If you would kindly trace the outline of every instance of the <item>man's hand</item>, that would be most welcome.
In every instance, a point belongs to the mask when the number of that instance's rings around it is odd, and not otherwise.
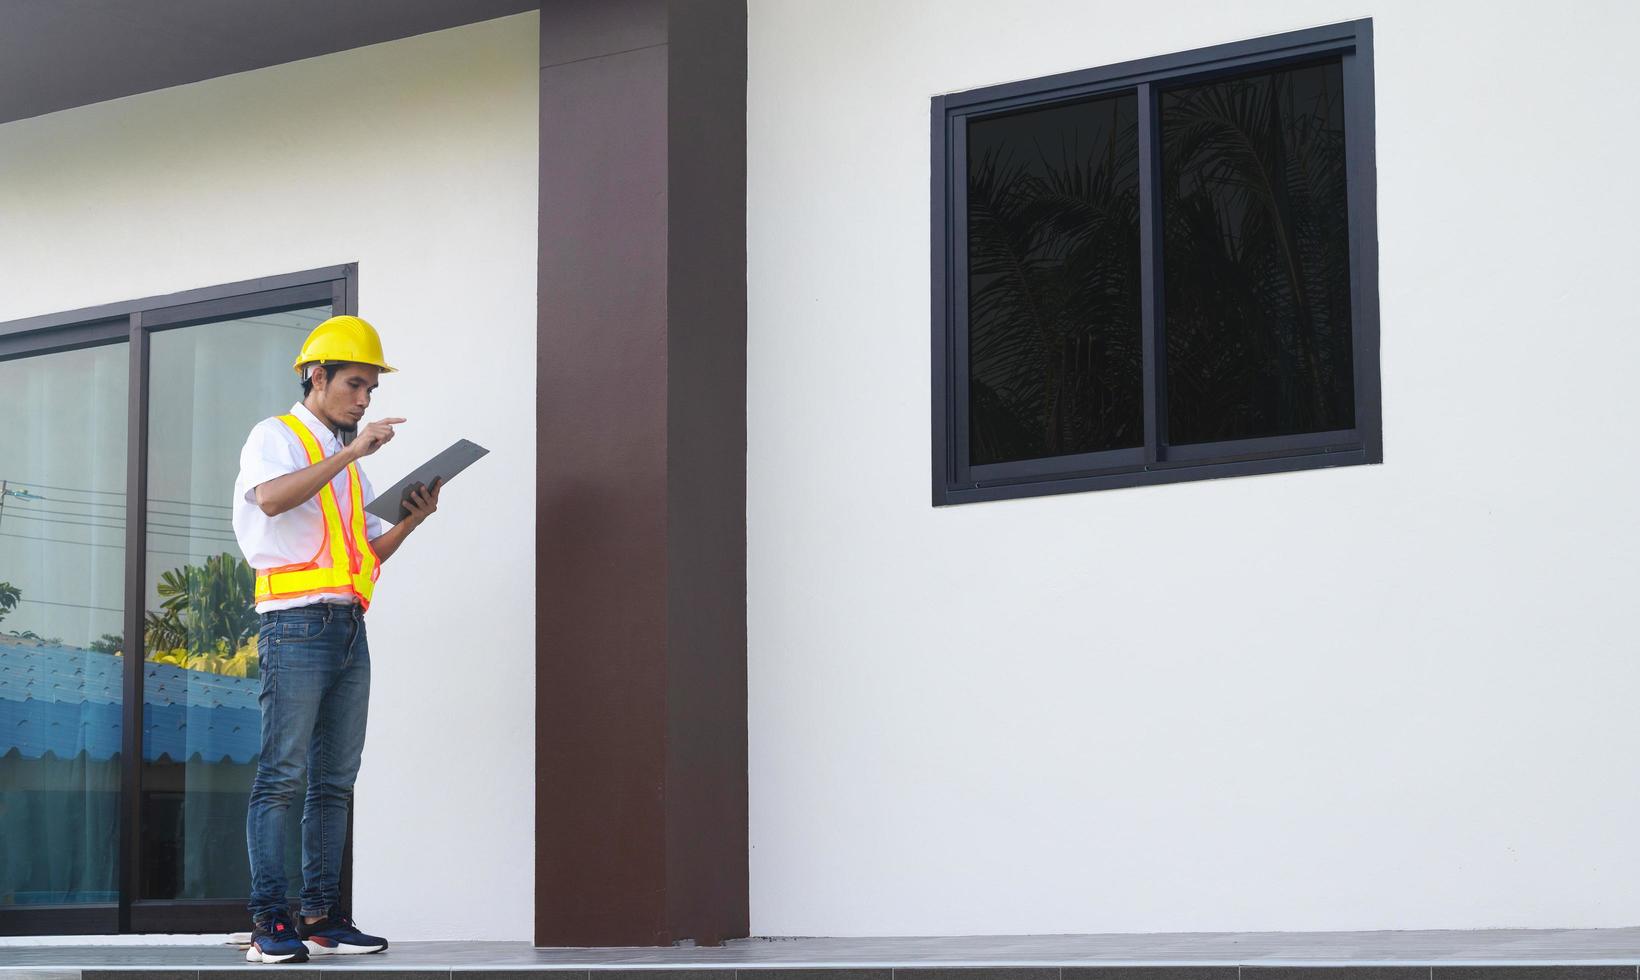
[[[418,483],[405,497],[403,503],[409,515],[404,522],[414,527],[426,520],[437,508],[442,478],[435,478],[430,487]]]
[[[332,479],[352,462],[371,454],[392,438],[394,424],[406,422],[405,418],[386,418],[369,424],[359,431],[356,438],[337,452],[301,469],[268,480],[254,487],[255,500],[261,510],[270,517],[286,512],[310,500]]]
[[[391,439],[394,434],[394,425],[404,423],[407,419],[400,417],[391,417],[378,420],[368,424],[358,431],[358,435],[347,447],[352,453],[355,459],[370,455]]]
[[[436,510],[441,486],[441,478],[435,478],[430,489],[418,483],[403,499],[403,504],[408,512],[407,517],[379,536],[371,540],[372,549],[377,555],[379,561],[384,562],[395,552],[408,534],[416,528]]]

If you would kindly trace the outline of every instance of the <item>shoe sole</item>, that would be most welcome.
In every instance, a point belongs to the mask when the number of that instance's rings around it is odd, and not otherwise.
[[[310,953],[316,955],[332,955],[367,954],[379,952],[388,948],[386,943],[379,946],[361,946],[342,943],[335,946],[326,946],[314,940],[303,940]]]
[[[308,958],[306,950],[295,951],[291,953],[282,955],[265,953],[253,944],[248,948],[245,961],[255,963],[268,963],[273,964],[289,962],[306,962]]]

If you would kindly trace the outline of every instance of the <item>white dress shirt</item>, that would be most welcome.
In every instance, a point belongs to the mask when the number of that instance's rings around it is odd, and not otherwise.
[[[310,462],[299,437],[275,416],[254,425],[243,447],[234,491],[233,528],[243,555],[252,568],[260,570],[312,561],[324,541],[324,520],[317,494],[295,508],[269,518],[256,503],[255,488],[270,479],[308,467]],[[343,448],[338,438],[305,405],[298,403],[289,411],[307,426],[328,458]],[[354,596],[321,594],[256,602],[258,613],[320,602],[353,603]],[[351,503],[347,471],[345,466],[331,481],[345,527],[349,519]],[[384,533],[381,520],[366,512],[366,535],[372,540]],[[364,505],[373,499],[374,493],[360,466],[360,478]]]

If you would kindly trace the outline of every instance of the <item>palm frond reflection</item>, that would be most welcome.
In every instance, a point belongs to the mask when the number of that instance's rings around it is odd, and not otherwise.
[[[979,464],[1136,446],[1143,444],[1142,361],[1140,325],[1136,98],[1127,94],[976,121],[969,126],[968,213],[970,459]]]

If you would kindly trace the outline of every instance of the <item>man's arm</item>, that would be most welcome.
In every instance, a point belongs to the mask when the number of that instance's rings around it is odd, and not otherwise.
[[[298,507],[318,494],[322,488],[350,463],[371,454],[393,437],[393,424],[405,422],[404,418],[388,418],[371,423],[360,430],[358,437],[338,452],[316,463],[258,484],[254,489],[255,501],[263,512],[271,517]]]
[[[379,562],[384,563],[392,555],[407,536],[437,509],[441,480],[436,478],[430,488],[418,485],[403,502],[410,515],[370,542]]]

